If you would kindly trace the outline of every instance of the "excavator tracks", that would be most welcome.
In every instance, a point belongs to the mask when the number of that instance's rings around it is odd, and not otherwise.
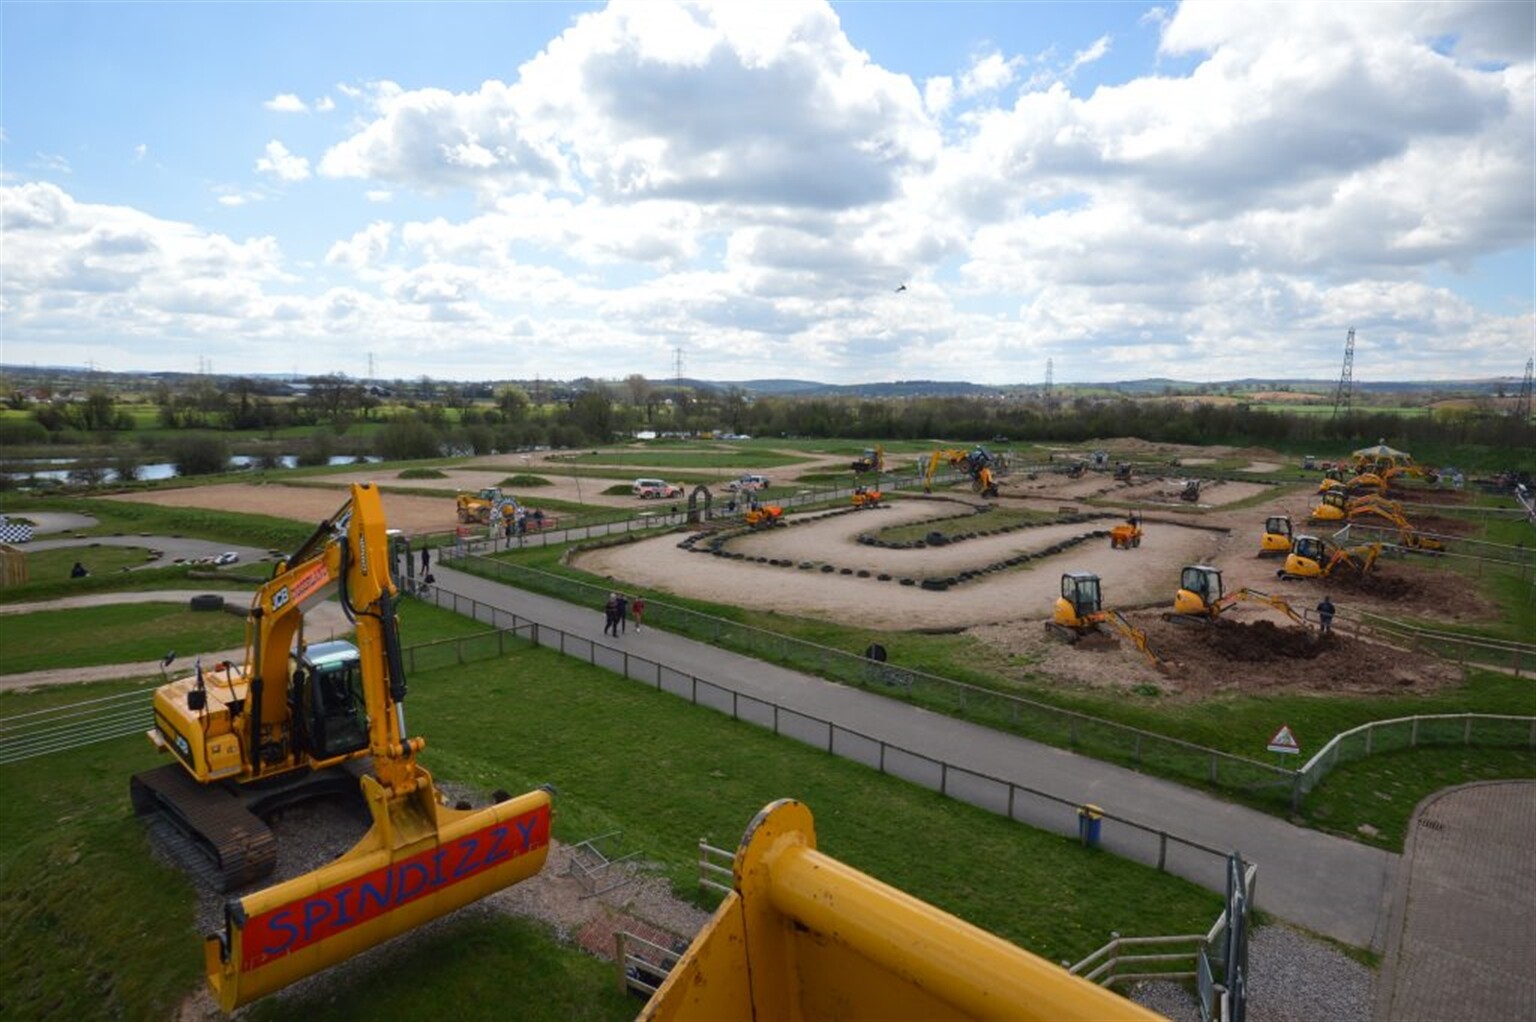
[[[264,822],[248,809],[241,798],[218,785],[203,785],[196,782],[179,763],[171,763],[131,777],[130,794],[136,814],[148,822],[153,833],[179,862],[223,893],[249,885],[270,875],[276,863],[277,845],[272,832]]]

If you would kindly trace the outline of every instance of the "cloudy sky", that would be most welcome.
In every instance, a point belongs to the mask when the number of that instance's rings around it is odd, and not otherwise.
[[[936,378],[1005,383],[1078,380],[1338,375],[1346,330],[1357,329],[1356,380],[1520,375],[1536,334],[1536,3],[726,3],[646,3],[3,4],[0,361],[137,370],[328,373],[386,377],[671,377],[679,351],[685,375],[722,380],[785,377],[841,382]]]

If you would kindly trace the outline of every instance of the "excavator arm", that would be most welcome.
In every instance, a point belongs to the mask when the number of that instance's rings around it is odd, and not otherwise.
[[[1100,612],[1102,622],[1108,624],[1134,644],[1156,670],[1165,675],[1171,675],[1176,670],[1176,663],[1161,657],[1152,650],[1145,632],[1131,624],[1121,613],[1115,610],[1105,610]]]
[[[1212,608],[1212,618],[1216,617],[1240,602],[1254,602],[1263,604],[1282,612],[1296,624],[1306,627],[1307,621],[1299,614],[1281,597],[1246,588],[1228,594],[1220,599]]]

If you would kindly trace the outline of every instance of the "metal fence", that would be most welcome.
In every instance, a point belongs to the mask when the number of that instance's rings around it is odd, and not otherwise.
[[[789,668],[888,695],[1054,745],[1064,745],[1104,760],[1247,793],[1271,793],[1281,802],[1292,795],[1294,771],[1082,713],[885,662],[878,663],[855,654],[647,598],[646,623]],[[485,557],[469,557],[458,562],[458,566],[479,575],[587,606],[602,607],[610,587]]]
[[[1463,714],[1425,715],[1369,722],[1333,737],[1297,771],[1297,788],[1303,794],[1313,791],[1337,765],[1363,759],[1374,754],[1424,746],[1455,746],[1502,747],[1536,749],[1536,717],[1467,713]]]
[[[917,752],[842,724],[789,708],[610,645],[545,624],[438,587],[428,597],[439,606],[604,669],[789,738],[1015,820],[1069,836],[1078,836],[1080,803]],[[1181,837],[1170,830],[1104,812],[1098,844],[1103,849],[1220,890],[1227,852]]]
[[[153,726],[152,699],[157,683],[120,693],[0,718],[0,766],[144,732]],[[505,654],[512,644],[511,635],[495,631],[413,645],[401,650],[408,670],[425,670],[492,658]]]

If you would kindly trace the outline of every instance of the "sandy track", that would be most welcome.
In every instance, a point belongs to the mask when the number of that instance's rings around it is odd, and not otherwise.
[[[1180,565],[1204,561],[1215,549],[1222,534],[1169,524],[1148,523],[1142,547],[1132,551],[1111,550],[1107,539],[1090,541],[1022,568],[977,579],[939,593],[879,580],[737,561],[678,549],[676,535],[585,553],[574,559],[577,567],[616,580],[697,598],[882,629],[959,629],[978,624],[1043,618],[1049,614],[1059,591],[1060,573],[1069,570],[1093,571],[1103,577],[1106,599],[1113,607],[1171,601]],[[989,538],[1001,541],[994,554],[983,553],[982,538],[935,549],[898,551],[857,546],[847,532],[875,527],[872,519],[887,523],[953,517],[923,502],[900,502],[915,509],[830,518],[750,537],[754,555],[854,567],[856,558],[872,565],[887,555],[925,555],[955,558],[973,568],[995,560],[1007,545],[1028,550],[1030,530]],[[952,568],[924,571],[926,575],[953,574]],[[1069,527],[1075,535],[1094,526]],[[901,571],[877,568],[899,577]]]
[[[346,499],[344,494],[328,489],[267,484],[228,483],[202,487],[158,490],[113,495],[108,499],[168,506],[216,509],[262,514],[317,524],[335,513]],[[450,496],[436,498],[385,493],[383,497],[386,518],[390,527],[412,532],[448,529],[456,525],[454,504]]]

